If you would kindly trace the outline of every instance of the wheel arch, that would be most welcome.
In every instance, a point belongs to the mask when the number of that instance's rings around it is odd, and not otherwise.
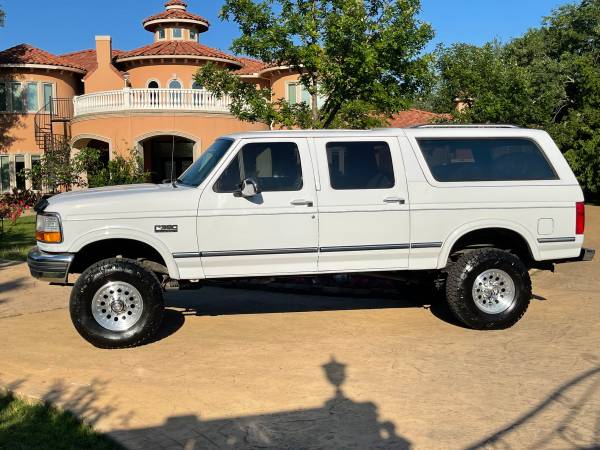
[[[160,256],[160,261],[154,261],[166,266],[169,273],[169,277],[173,279],[179,279],[179,270],[171,253],[164,243],[145,233],[142,237],[138,231],[128,230],[101,229],[103,230],[95,230],[80,237],[70,248],[70,253],[75,253],[75,258],[72,264],[72,269],[77,269],[86,262],[86,255],[92,251],[98,249],[100,256],[112,257],[119,255],[130,258],[147,257],[151,260],[155,260]],[[139,255],[132,254],[130,251],[141,250]],[[98,259],[98,256],[94,256],[95,262],[103,258]],[[124,249],[126,254],[122,253]],[[120,252],[114,253],[115,250]]]
[[[440,269],[446,267],[448,260],[452,253],[464,244],[472,244],[471,240],[475,241],[482,237],[487,235],[492,238],[492,243],[501,233],[506,237],[513,237],[518,239],[518,245],[528,252],[530,258],[534,260],[539,260],[539,250],[535,244],[535,239],[525,227],[517,223],[506,221],[495,221],[479,221],[463,225],[455,229],[445,240],[438,258],[437,267]]]

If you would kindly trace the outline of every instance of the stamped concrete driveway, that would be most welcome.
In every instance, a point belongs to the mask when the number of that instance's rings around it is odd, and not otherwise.
[[[445,448],[528,448],[533,449],[600,448],[600,259],[591,263],[560,266],[556,273],[540,272],[533,275],[535,298],[523,320],[510,330],[488,332],[472,331],[453,324],[441,310],[428,307],[428,294],[398,292],[398,299],[311,296],[210,287],[199,291],[168,294],[168,317],[159,340],[141,348],[107,351],[95,349],[82,340],[71,327],[67,306],[70,288],[50,286],[31,280],[24,265],[0,265],[0,384],[24,395],[49,400],[71,409],[130,448],[175,448],[198,449],[225,448],[355,448],[426,449]],[[589,207],[587,245],[600,249],[600,208]]]

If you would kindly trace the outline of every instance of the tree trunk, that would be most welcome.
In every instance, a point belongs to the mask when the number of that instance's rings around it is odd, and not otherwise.
[[[317,81],[313,76],[312,83],[312,91],[311,98],[312,116],[313,128],[315,128],[319,121],[318,97],[317,88]]]

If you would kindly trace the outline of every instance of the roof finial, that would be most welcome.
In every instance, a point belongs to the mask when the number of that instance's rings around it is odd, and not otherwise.
[[[168,0],[164,5],[167,10],[171,10],[175,9],[186,10],[188,5],[184,0]]]

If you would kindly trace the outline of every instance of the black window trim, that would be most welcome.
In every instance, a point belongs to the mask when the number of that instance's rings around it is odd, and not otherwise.
[[[243,139],[238,142],[241,144],[234,149],[229,148],[232,151],[233,155],[229,161],[223,162],[222,167],[218,168],[219,172],[214,179],[212,186],[212,191],[217,194],[231,194],[235,191],[228,191],[226,192],[217,190],[217,185],[222,175],[229,167],[247,145],[256,144],[274,144],[283,143],[294,144],[297,153],[299,157],[300,169],[300,174],[302,178],[302,183],[299,190],[286,190],[266,191],[262,190],[262,192],[299,192],[303,190],[305,186],[304,169],[302,162],[302,157],[301,148],[297,141],[293,137],[292,140],[287,140],[283,141],[277,140],[269,141],[271,140],[263,140]]]
[[[560,181],[561,179],[554,166],[548,158],[546,153],[534,138],[526,136],[507,136],[461,137],[457,136],[445,137],[437,136],[433,137],[421,136],[414,136],[417,146],[418,153],[422,159],[429,174],[436,183],[448,184],[459,183],[503,183],[520,182],[535,183],[551,181]],[[420,140],[460,141],[469,140],[497,140],[500,139],[518,139],[531,142],[538,150],[548,165],[555,178],[540,179],[504,180],[480,180],[458,181],[440,181],[434,176],[420,145]]]
[[[325,154],[327,165],[327,173],[329,184],[329,188],[334,191],[340,192],[347,191],[360,191],[364,190],[369,191],[382,191],[391,190],[397,188],[397,176],[396,172],[397,168],[394,163],[392,147],[387,137],[383,137],[384,140],[372,140],[370,137],[368,140],[358,139],[358,140],[349,138],[345,139],[342,138],[337,140],[327,141],[324,142]],[[351,143],[354,144],[358,143],[377,144],[384,144],[387,146],[390,156],[390,160],[392,167],[393,184],[389,187],[383,188],[360,188],[344,189],[334,188],[332,184],[331,175],[327,153],[329,144],[337,144]]]

